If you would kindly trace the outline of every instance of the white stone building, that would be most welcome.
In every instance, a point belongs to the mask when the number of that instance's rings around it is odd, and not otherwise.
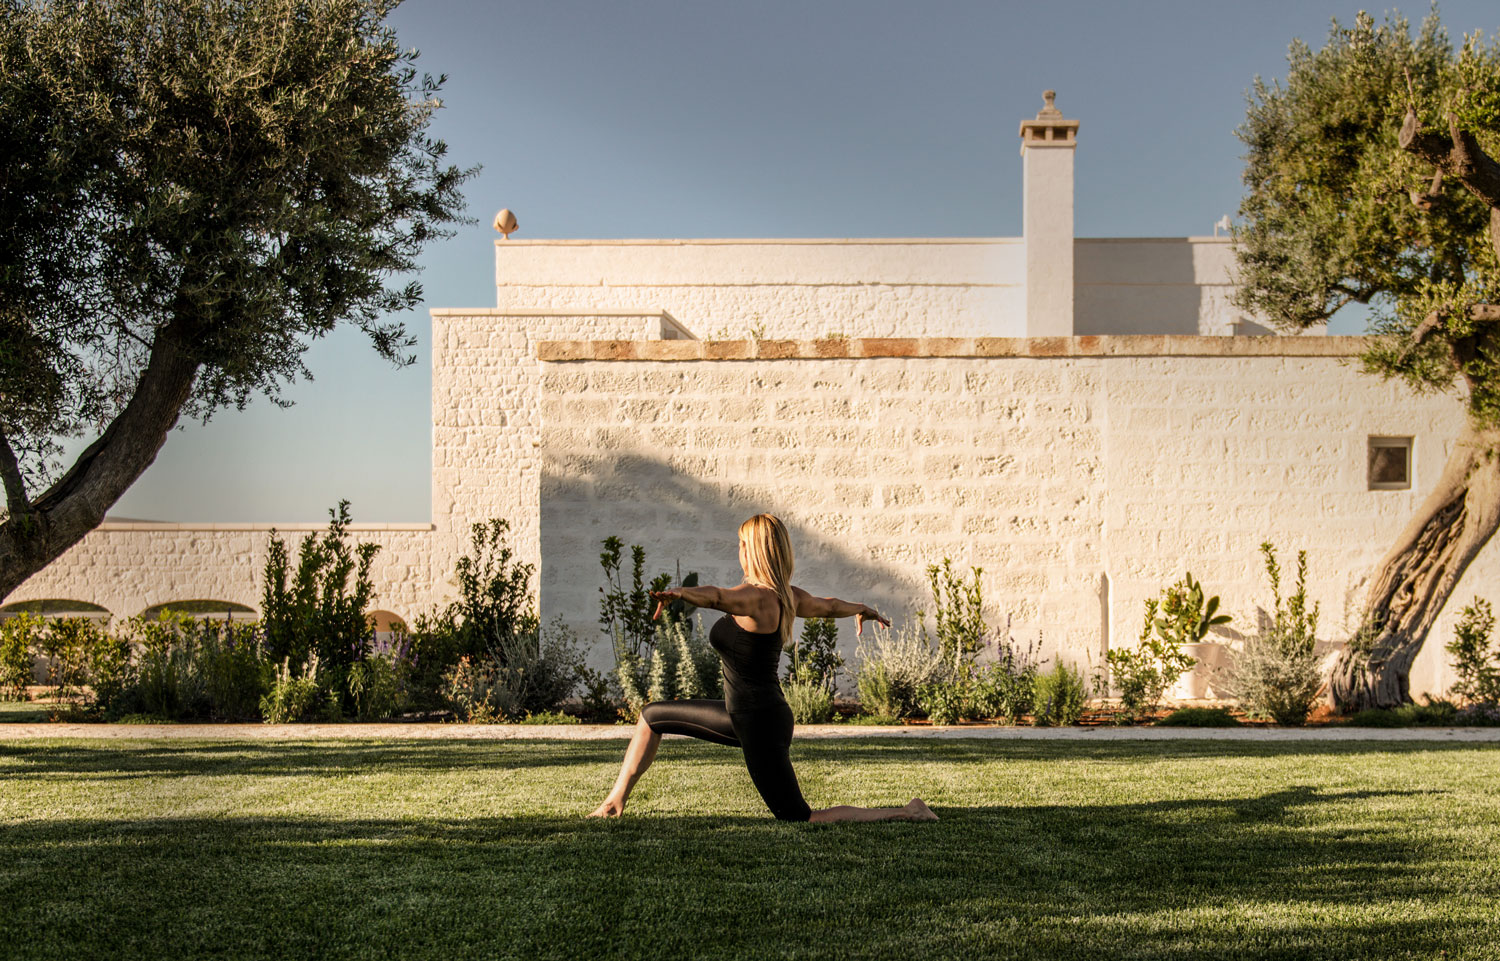
[[[709,584],[737,582],[735,526],[752,512],[776,512],[793,528],[800,586],[900,612],[928,606],[924,567],[945,557],[982,568],[991,621],[1088,670],[1109,647],[1134,644],[1143,600],[1191,570],[1246,630],[1269,599],[1257,545],[1272,540],[1290,569],[1297,549],[1309,551],[1311,594],[1322,604],[1321,637],[1344,638],[1367,577],[1438,473],[1464,417],[1456,398],[1420,398],[1351,367],[1359,337],[1271,337],[1231,307],[1233,252],[1226,238],[1075,239],[1072,165],[1079,125],[1053,108],[1022,124],[1024,236],[999,239],[496,241],[496,308],[432,310],[432,522],[418,525],[356,525],[356,537],[383,545],[374,567],[380,608],[404,619],[451,599],[453,563],[464,551],[472,521],[508,518],[520,556],[540,566],[540,609],[597,638],[596,664],[610,662],[597,628],[600,541],[610,534],[646,546],[652,570],[698,570]],[[73,599],[128,616],[166,602],[210,599],[256,607],[269,525],[107,523],[5,600]],[[1412,673],[1413,692],[1442,691],[1452,680],[1442,649],[1462,604],[1476,594],[1494,597],[1500,550],[1491,545],[1469,571]],[[1375,456],[1393,473],[1371,480]],[[286,535],[323,525],[279,525]]]

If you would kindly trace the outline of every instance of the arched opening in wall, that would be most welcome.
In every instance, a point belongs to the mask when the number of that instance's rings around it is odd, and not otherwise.
[[[141,617],[146,620],[157,620],[167,614],[177,614],[189,616],[199,620],[244,621],[253,621],[259,616],[253,608],[234,602],[209,599],[195,599],[172,601],[151,606],[141,612]]]
[[[111,618],[110,610],[96,604],[68,599],[55,598],[15,602],[0,606],[0,623],[25,613],[48,620],[59,620],[79,618],[91,621],[96,628],[104,629]],[[50,667],[50,657],[33,648],[34,653],[31,658],[31,678],[26,684],[47,684]]]
[[[107,622],[112,616],[109,610],[96,604],[68,599],[41,599],[11,603],[0,606],[0,620],[6,620],[22,613],[28,613],[51,619],[58,619],[79,617],[101,622]]]
[[[398,637],[410,631],[403,618],[392,612],[384,610],[376,610],[367,613],[365,621],[374,634],[373,649],[378,652],[387,650],[397,641]]]

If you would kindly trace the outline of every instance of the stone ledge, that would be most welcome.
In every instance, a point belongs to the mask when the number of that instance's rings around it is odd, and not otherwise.
[[[1367,339],[1360,336],[1261,337],[1112,335],[1032,338],[852,338],[819,340],[657,341],[542,341],[537,344],[537,358],[544,362],[593,361],[677,361],[724,360],[914,358],[988,358],[1011,357],[1052,358],[1095,357],[1355,357],[1363,351]]]
[[[222,531],[257,531],[268,532],[273,529],[280,532],[324,531],[329,526],[327,522],[263,523],[214,523],[174,522],[106,521],[94,528],[94,532],[153,532]],[[433,523],[352,523],[347,526],[349,532],[380,532],[403,531],[428,532],[437,530]]]
[[[680,247],[707,246],[913,246],[920,245],[943,246],[972,245],[1019,245],[1024,243],[1024,237],[962,237],[944,238],[920,237],[916,238],[664,238],[610,239],[495,239],[494,244],[497,249],[525,247]]]
[[[514,317],[539,318],[620,317],[665,317],[677,322],[667,311],[657,309],[569,308],[431,308],[428,314],[438,317]]]

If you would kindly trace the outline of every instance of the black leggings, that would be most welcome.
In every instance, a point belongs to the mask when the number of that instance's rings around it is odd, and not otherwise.
[[[812,812],[802,795],[789,758],[793,721],[790,708],[784,705],[758,711],[728,713],[725,700],[689,699],[651,702],[643,707],[642,716],[654,732],[680,734],[742,749],[752,781],[777,820],[808,821]]]

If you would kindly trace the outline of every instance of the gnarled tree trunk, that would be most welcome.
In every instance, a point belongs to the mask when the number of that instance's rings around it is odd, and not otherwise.
[[[11,447],[0,434],[0,477],[4,482],[8,515],[0,526],[0,600],[99,525],[108,510],[152,463],[190,394],[200,363],[187,346],[191,341],[191,327],[177,321],[156,332],[147,364],[132,397],[97,440],[79,456],[72,468],[48,490],[31,502],[26,496]]]
[[[1366,604],[1365,622],[1377,632],[1371,642],[1342,651],[1330,676],[1330,695],[1339,711],[1395,707],[1410,700],[1409,671],[1435,620],[1467,568],[1500,525],[1500,430],[1485,430],[1470,426],[1461,434],[1433,491],[1377,568]]]

